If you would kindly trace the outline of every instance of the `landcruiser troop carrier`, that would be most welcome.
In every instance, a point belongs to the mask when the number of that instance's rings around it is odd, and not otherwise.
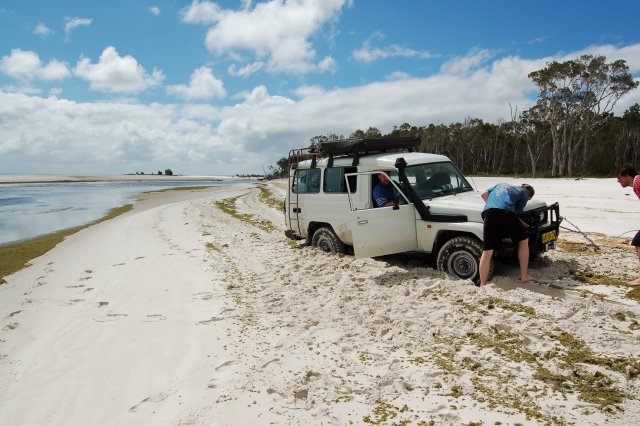
[[[484,201],[450,159],[443,155],[412,152],[421,142],[419,137],[400,137],[396,138],[348,140],[322,143],[320,147],[291,150],[289,157],[290,167],[288,189],[285,200],[286,235],[293,239],[301,239],[328,252],[344,253],[352,250],[356,258],[369,257],[415,251],[432,254],[433,266],[459,278],[477,281],[482,250],[483,221],[481,217]],[[558,202],[548,207],[543,201],[529,200],[522,217],[531,227],[529,241],[531,257],[555,247],[561,221]],[[395,194],[394,206],[376,207],[371,194],[381,172],[389,178]],[[496,256],[517,256],[516,244],[507,240]]]

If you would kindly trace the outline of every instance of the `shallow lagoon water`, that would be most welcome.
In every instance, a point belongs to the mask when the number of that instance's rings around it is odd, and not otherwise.
[[[68,228],[86,224],[102,217],[110,210],[131,203],[133,194],[175,187],[194,186],[218,186],[241,182],[236,180],[233,181],[182,181],[106,182],[35,183],[0,184],[0,244],[4,244],[27,239]]]

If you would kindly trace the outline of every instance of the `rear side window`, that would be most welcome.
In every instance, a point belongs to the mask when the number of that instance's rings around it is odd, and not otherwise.
[[[297,193],[320,193],[321,170],[316,168],[317,169],[301,169],[297,170],[295,175],[292,188],[292,192]]]
[[[323,189],[324,193],[347,193],[347,186],[345,182],[345,174],[358,172],[356,167],[333,167],[325,169]],[[349,186],[352,193],[356,191],[357,180],[355,176],[349,176]]]

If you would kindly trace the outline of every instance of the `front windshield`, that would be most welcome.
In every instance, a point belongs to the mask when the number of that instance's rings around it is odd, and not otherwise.
[[[468,191],[473,191],[473,188],[455,166],[450,162],[422,164],[407,166],[405,170],[409,182],[419,197],[423,199],[428,199]],[[393,171],[392,177],[395,181],[397,178],[397,171]]]

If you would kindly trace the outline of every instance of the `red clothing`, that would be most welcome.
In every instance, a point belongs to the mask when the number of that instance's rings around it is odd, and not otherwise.
[[[634,178],[633,183],[633,189],[636,195],[640,198],[640,175],[636,175]]]

